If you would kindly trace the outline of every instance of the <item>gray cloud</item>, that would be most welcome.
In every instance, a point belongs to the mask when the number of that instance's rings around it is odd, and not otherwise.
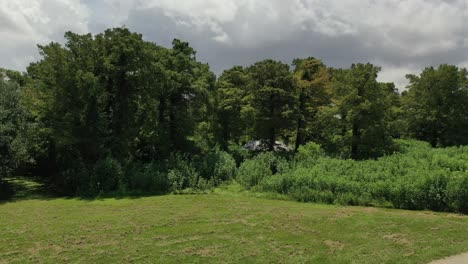
[[[81,33],[88,32],[88,9],[78,1],[72,0],[2,0],[0,4],[0,67],[10,68],[20,70],[24,70],[27,65],[38,58],[37,44],[44,44],[54,41],[61,41],[65,31],[70,30]]]
[[[290,63],[293,58],[312,56],[323,59],[326,64],[337,67],[346,67],[355,62],[372,62],[383,67],[380,80],[396,82],[400,87],[405,87],[405,73],[420,71],[425,66],[447,63],[466,66],[468,59],[468,29],[463,25],[468,17],[468,0],[381,0],[294,0],[290,1],[276,0],[189,0],[182,1],[164,0],[105,0],[101,1],[55,0],[51,1],[29,0],[39,6],[41,16],[61,25],[45,31],[31,23],[29,32],[17,17],[28,18],[35,13],[19,12],[8,13],[8,9],[0,3],[0,14],[8,14],[0,18],[0,36],[14,36],[10,42],[21,45],[0,44],[0,56],[5,57],[0,66],[18,67],[22,63],[13,61],[26,61],[32,57],[28,42],[54,40],[63,34],[65,28],[96,33],[106,28],[124,25],[135,31],[142,32],[146,39],[168,47],[174,37],[188,41],[198,52],[198,58],[209,63],[216,74],[234,65],[247,65],[265,58],[279,59]],[[67,14],[68,20],[54,18],[57,12]],[[27,37],[28,33],[37,29],[41,33],[34,37]],[[5,0],[8,5],[25,1]],[[14,59],[7,54],[16,54]]]

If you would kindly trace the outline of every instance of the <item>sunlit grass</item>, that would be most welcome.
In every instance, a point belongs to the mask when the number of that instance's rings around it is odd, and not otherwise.
[[[22,200],[0,204],[0,262],[9,263],[39,262],[52,263],[62,262],[85,263],[125,263],[134,262],[153,263],[220,262],[243,263],[249,262],[328,263],[425,263],[431,260],[468,250],[468,217],[462,215],[371,208],[328,206],[258,198],[227,189],[210,194],[200,195],[172,195],[141,198],[109,199],[87,201],[78,199]]]

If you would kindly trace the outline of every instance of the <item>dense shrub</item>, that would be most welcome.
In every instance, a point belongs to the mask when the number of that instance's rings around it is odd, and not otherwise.
[[[319,158],[326,156],[324,152],[318,144],[311,142],[308,143],[299,147],[295,159],[297,163],[297,165],[307,167],[312,166],[318,162]]]
[[[0,179],[0,201],[9,199],[14,195],[14,191],[11,185],[9,184],[4,180]]]
[[[314,144],[309,144],[301,148],[296,156],[294,165],[287,170],[277,173],[271,169],[278,163],[276,157],[271,154],[265,154],[244,162],[239,170],[238,181],[247,188],[268,192],[275,192],[288,195],[299,201],[330,203],[352,205],[392,205],[397,208],[420,210],[448,211],[468,213],[468,147],[456,147],[441,149],[431,149],[428,144],[415,141],[404,140],[399,142],[401,152],[374,160],[357,161],[325,157],[318,146]]]
[[[91,178],[92,166],[86,165],[83,160],[75,155],[74,156],[72,150],[65,153],[69,155],[61,155],[57,160],[57,167],[61,169],[54,175],[54,184],[53,189],[57,192],[61,194],[74,195],[87,195],[92,194],[91,185]]]
[[[147,163],[131,163],[127,164],[125,171],[125,180],[126,184],[130,190],[138,191],[146,193],[164,193],[169,191],[169,185],[167,175],[168,177],[165,165],[157,162],[151,162]]]
[[[198,182],[199,178],[199,174],[192,165],[187,158],[181,155],[176,155],[171,158],[169,167],[168,176],[167,175],[171,192],[172,191],[178,191],[182,190],[186,188],[193,188],[197,187]]]
[[[220,184],[221,182],[228,181],[234,178],[236,174],[237,168],[235,159],[228,153],[223,151],[216,150],[207,154],[203,159],[201,163],[200,169],[200,173],[203,179],[210,180],[216,184]]]
[[[59,165],[62,169],[60,177],[62,189],[66,192],[84,195],[94,195],[102,193],[133,191],[152,193],[183,192],[186,188],[190,191],[205,191],[233,178],[248,190],[278,193],[302,202],[316,202],[329,204],[391,206],[402,209],[442,211],[468,213],[468,146],[433,149],[427,143],[409,140],[398,140],[399,152],[373,160],[356,161],[329,157],[325,155],[319,145],[310,143],[300,147],[295,155],[291,156],[269,152],[261,153],[251,158],[245,158],[237,170],[235,158],[227,152],[215,150],[203,156],[172,155],[168,160],[158,161],[122,163],[109,157],[90,165],[72,156],[62,157]]]
[[[449,203],[449,207],[452,211],[459,212],[468,213],[468,177],[467,172],[463,173],[457,173],[453,175],[453,179],[448,183],[447,190],[447,194]]]
[[[116,160],[109,157],[98,161],[95,165],[91,176],[90,187],[93,193],[107,192],[118,191],[124,191],[126,187],[123,180],[123,170],[121,164]]]
[[[266,180],[270,177],[275,174],[282,174],[289,170],[289,165],[287,161],[283,158],[279,157],[274,154],[270,152],[265,152],[267,153],[262,153],[251,159],[244,161],[239,168],[237,177],[237,181],[246,188],[249,189],[256,186],[264,180]]]
[[[230,143],[228,146],[228,153],[233,157],[236,162],[237,166],[239,166],[243,161],[252,157],[250,152],[246,149],[241,146],[241,145],[231,142]]]

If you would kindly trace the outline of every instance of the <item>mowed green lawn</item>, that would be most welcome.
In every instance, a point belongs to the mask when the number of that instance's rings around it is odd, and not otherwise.
[[[245,196],[215,193],[206,195],[172,195],[141,198],[109,199],[88,201],[75,199],[25,200],[0,204],[0,263],[173,263],[250,263],[258,262],[291,263],[426,263],[431,260],[468,250],[468,216],[427,212],[418,212],[372,208],[330,206],[264,199]]]

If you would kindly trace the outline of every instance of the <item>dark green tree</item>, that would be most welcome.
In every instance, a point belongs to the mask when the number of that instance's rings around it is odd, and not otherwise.
[[[288,65],[275,60],[265,60],[256,63],[247,68],[249,79],[249,103],[252,108],[255,122],[253,125],[254,134],[258,139],[267,140],[270,150],[274,150],[275,140],[281,137],[287,141],[288,137],[294,132],[293,123],[294,125],[294,90],[293,77]]]
[[[467,69],[458,69],[458,67],[444,64],[437,68],[429,67],[424,70],[419,76],[415,75],[407,75],[409,82],[408,90],[403,99],[407,127],[409,136],[430,142],[433,147],[440,146],[461,145],[468,144],[468,92]]]
[[[369,157],[375,157],[384,154],[392,145],[392,141],[389,124],[392,103],[388,94],[396,92],[390,90],[388,85],[384,85],[378,82],[377,78],[380,68],[368,63],[369,64],[353,64],[350,69],[334,71],[334,93],[333,108],[336,110],[331,112],[334,118],[339,120],[341,131],[342,143],[350,148],[350,157],[354,159],[361,159]]]
[[[24,76],[17,72],[4,70],[0,68],[0,182],[4,176],[10,176],[18,166],[28,161],[29,155],[28,133],[30,118],[29,113],[22,101],[22,89],[19,82]]]
[[[204,136],[197,135],[197,129],[208,135],[214,125],[214,102],[213,96],[215,77],[207,65],[196,61],[195,52],[187,43],[175,39],[171,50],[143,40],[140,34],[133,33],[125,28],[115,28],[94,36],[90,34],[82,35],[67,32],[65,36],[67,40],[65,47],[55,43],[39,47],[43,59],[28,66],[28,73],[34,88],[29,91],[32,95],[36,95],[39,103],[31,103],[37,106],[38,118],[43,128],[43,138],[47,145],[47,163],[49,167],[47,174],[54,175],[58,185],[70,186],[69,192],[74,192],[81,182],[87,183],[78,174],[93,170],[94,165],[104,160],[109,164],[116,164],[112,159],[123,164],[137,160],[141,161],[166,160],[175,152],[191,153]]]
[[[222,146],[225,150],[230,140],[238,144],[241,140],[242,136],[246,134],[246,123],[242,116],[242,111],[246,105],[246,97],[248,93],[247,87],[249,82],[249,79],[245,69],[240,66],[236,66],[223,72],[217,81],[217,110],[218,122],[220,130],[220,135]]]
[[[308,141],[317,141],[319,132],[318,130],[317,115],[322,107],[328,106],[331,102],[331,83],[329,71],[326,67],[320,60],[311,57],[306,59],[296,59],[293,63],[295,66],[294,75],[294,79],[297,96],[297,126],[295,146],[296,151],[300,145],[302,145]]]

